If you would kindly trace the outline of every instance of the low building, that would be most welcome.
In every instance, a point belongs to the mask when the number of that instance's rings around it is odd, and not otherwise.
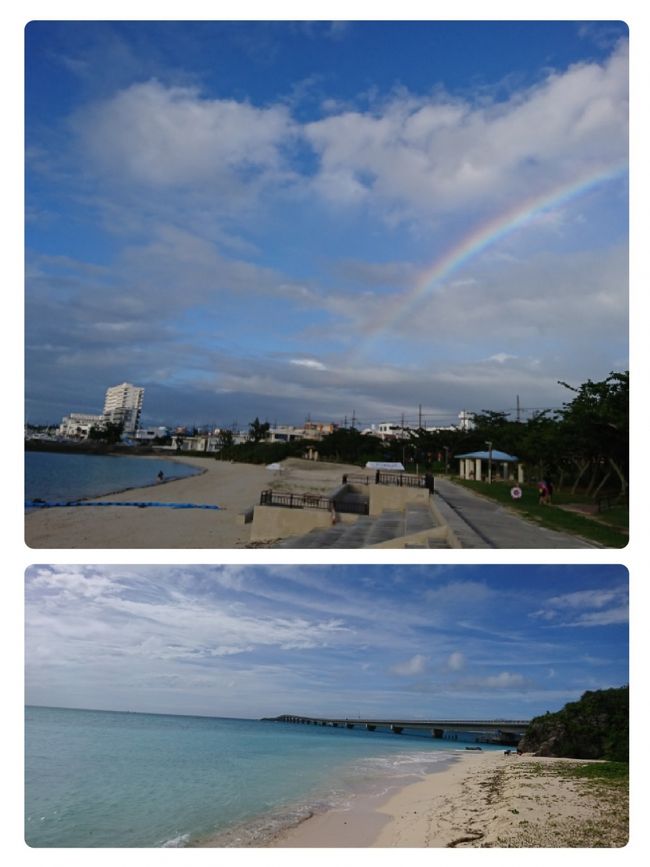
[[[168,437],[170,434],[168,427],[163,426],[143,429],[138,429],[135,433],[133,438],[138,441],[151,441],[155,439],[160,439]]]
[[[325,436],[333,432],[337,429],[337,425],[333,423],[310,422],[306,422],[302,427],[290,425],[275,425],[269,429],[265,438],[266,442],[291,442],[302,440],[320,441]]]
[[[91,428],[103,428],[105,423],[105,417],[101,415],[82,413],[72,413],[64,417],[57,431],[57,435],[71,439],[87,439]]]

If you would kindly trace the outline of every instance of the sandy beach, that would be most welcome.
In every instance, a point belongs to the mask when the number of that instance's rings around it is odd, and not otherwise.
[[[470,753],[461,755],[449,767],[395,793],[382,803],[374,804],[367,798],[353,800],[349,809],[334,810],[314,816],[280,835],[271,843],[272,847],[338,847],[469,848],[620,847],[626,845],[628,837],[627,794],[617,790],[615,800],[608,788],[601,788],[590,781],[569,777],[565,772],[580,761],[549,758],[506,756],[501,752]]]
[[[127,502],[136,501],[172,502],[219,505],[221,510],[108,507],[94,509],[90,507],[45,509],[27,514],[25,522],[25,542],[31,548],[244,548],[250,539],[250,525],[244,524],[240,515],[259,502],[260,492],[266,488],[298,492],[327,493],[339,484],[343,473],[355,470],[346,465],[312,462],[294,459],[284,462],[280,471],[269,471],[265,466],[217,461],[211,458],[174,457],[173,460],[201,468],[204,472],[198,475],[97,498],[88,502],[117,501]]]

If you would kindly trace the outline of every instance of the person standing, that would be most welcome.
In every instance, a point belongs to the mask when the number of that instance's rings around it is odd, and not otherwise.
[[[548,502],[549,493],[546,481],[543,479],[539,481],[537,486],[538,490],[538,503],[541,505],[546,505]]]

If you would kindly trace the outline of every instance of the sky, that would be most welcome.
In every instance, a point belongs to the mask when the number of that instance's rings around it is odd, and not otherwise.
[[[26,28],[26,415],[31,423],[57,422],[67,412],[101,412],[105,388],[126,380],[145,387],[143,424],[247,425],[256,416],[274,423],[357,420],[359,425],[422,416],[426,424],[453,424],[461,410],[529,410],[560,406],[573,395],[557,382],[579,383],[628,368],[627,27],[621,22],[522,21],[452,22],[266,22],[36,21]]]
[[[469,566],[367,565],[185,566],[45,565],[26,569],[26,700],[37,705],[250,718],[284,714],[378,717],[395,714],[408,718],[530,718],[578,699],[584,691],[622,686],[628,682],[628,572],[619,565],[493,565]]]

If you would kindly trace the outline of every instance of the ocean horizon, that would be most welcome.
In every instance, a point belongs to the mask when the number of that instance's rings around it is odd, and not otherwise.
[[[472,739],[452,741],[355,729],[309,726],[263,720],[27,706],[25,713],[25,840],[30,847],[105,847],[262,846],[281,831],[317,812],[346,804],[354,793],[381,795],[447,766]],[[482,745],[482,749],[500,749],[496,746]]]
[[[163,472],[166,480],[185,477],[201,473],[200,469],[173,460],[173,455],[168,458],[122,455],[102,455],[79,453],[27,451],[25,455],[25,502],[40,499],[49,502],[65,502],[102,496],[130,489],[156,485],[158,473]]]

